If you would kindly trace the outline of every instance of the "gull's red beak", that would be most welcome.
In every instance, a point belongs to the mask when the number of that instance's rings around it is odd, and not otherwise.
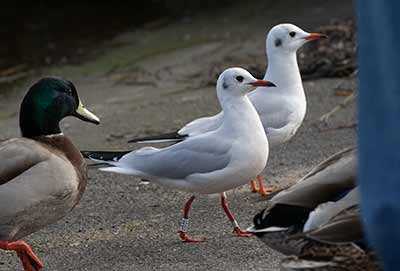
[[[249,85],[257,87],[275,87],[277,86],[273,83],[269,81],[263,80],[257,80],[257,81],[250,83],[248,83]]]
[[[325,39],[329,37],[328,36],[324,34],[316,33],[311,33],[307,36],[303,38],[306,40],[310,40],[323,39],[321,38]]]

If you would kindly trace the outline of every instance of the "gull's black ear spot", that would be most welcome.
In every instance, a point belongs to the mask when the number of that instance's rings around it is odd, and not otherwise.
[[[223,89],[227,89],[228,87],[228,85],[224,80],[222,85]]]
[[[282,42],[282,40],[278,38],[275,40],[275,46],[277,47],[281,46]]]

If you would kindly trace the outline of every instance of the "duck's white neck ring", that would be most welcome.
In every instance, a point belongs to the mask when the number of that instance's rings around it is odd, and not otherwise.
[[[49,138],[61,136],[65,136],[64,135],[61,131],[61,133],[46,135],[44,136],[48,138]]]

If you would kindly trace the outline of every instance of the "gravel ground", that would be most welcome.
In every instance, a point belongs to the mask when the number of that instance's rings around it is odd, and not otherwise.
[[[212,65],[224,68],[220,62],[228,56],[239,56],[237,65],[249,67],[253,56],[264,57],[265,32],[277,22],[293,22],[311,31],[319,25],[328,22],[330,18],[351,16],[352,9],[350,1],[310,1],[288,11],[288,0],[230,6],[214,13],[201,15],[165,25],[128,32],[100,46],[105,48],[104,53],[91,61],[78,66],[64,66],[45,68],[44,74],[60,75],[73,80],[86,106],[101,117],[102,125],[96,126],[70,118],[62,122],[63,131],[82,149],[122,149],[139,147],[134,145],[128,146],[126,141],[132,137],[172,130],[199,116],[209,115],[219,110],[214,87],[209,84]],[[45,264],[45,270],[259,270],[279,270],[279,262],[282,256],[266,247],[255,238],[239,238],[232,234],[230,224],[220,207],[219,196],[204,196],[194,202],[191,218],[191,235],[208,237],[208,241],[200,244],[185,244],[180,242],[176,233],[181,216],[183,205],[190,195],[154,185],[140,183],[138,179],[121,175],[105,174],[91,169],[88,188],[80,204],[68,217],[26,238]],[[345,88],[356,89],[356,82],[352,79],[320,79],[304,82],[308,103],[308,111],[304,123],[294,138],[286,145],[272,149],[268,166],[263,175],[273,185],[281,187],[293,182],[309,170],[318,162],[337,151],[355,143],[355,129],[335,129],[355,121],[355,106],[351,105],[331,118],[326,128],[318,124],[318,118],[344,99],[334,95],[334,89],[340,84]],[[232,191],[228,195],[231,209],[244,229],[251,225],[253,216],[265,206],[265,199],[249,192],[248,185]],[[17,119],[20,100],[30,82],[26,82],[4,95],[0,102],[0,124],[2,139],[18,135]],[[19,262],[13,253],[0,252],[0,271],[21,269]]]

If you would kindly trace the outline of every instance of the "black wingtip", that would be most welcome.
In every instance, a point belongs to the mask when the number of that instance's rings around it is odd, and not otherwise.
[[[87,159],[94,159],[104,161],[117,161],[123,156],[131,151],[85,151],[81,151],[82,156]]]
[[[133,139],[128,141],[128,143],[137,143],[139,142],[144,143],[148,141],[154,141],[171,140],[173,141],[174,140],[177,142],[184,140],[188,135],[182,135],[175,131],[176,132],[167,133],[159,135],[153,136],[149,136],[137,138]]]
[[[89,159],[90,157],[89,156],[91,152],[89,151],[81,151],[81,153],[84,158]]]

